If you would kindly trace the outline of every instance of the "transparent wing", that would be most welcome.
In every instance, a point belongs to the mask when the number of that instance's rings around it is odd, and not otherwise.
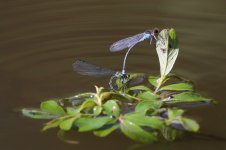
[[[73,65],[73,70],[78,73],[82,75],[95,76],[111,76],[115,74],[116,72],[116,71],[106,68],[102,67],[92,64],[89,63],[81,60],[77,60],[73,63],[72,67]]]
[[[110,51],[113,52],[120,51],[124,49],[128,48],[138,43],[139,42],[143,41],[147,35],[147,33],[143,32],[144,33],[137,34],[133,36],[120,40],[114,43],[110,46]]]

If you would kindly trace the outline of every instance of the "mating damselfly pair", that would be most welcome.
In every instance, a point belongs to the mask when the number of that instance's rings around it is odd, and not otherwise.
[[[135,35],[118,41],[114,43],[110,46],[110,51],[113,52],[122,51],[120,50],[128,49],[124,57],[122,69],[121,73],[107,68],[105,68],[88,63],[84,61],[78,60],[73,63],[73,69],[80,74],[84,75],[97,76],[103,76],[107,75],[111,76],[109,83],[111,89],[115,89],[112,82],[115,80],[119,79],[121,81],[122,85],[121,89],[122,88],[126,88],[124,87],[130,82],[133,77],[130,77],[126,72],[126,63],[128,55],[132,48],[137,44],[147,39],[150,39],[150,44],[151,44],[154,37],[155,41],[157,36],[158,36],[159,30],[158,28],[153,28],[155,29],[144,31],[146,32],[140,33]],[[134,74],[135,76],[139,75],[138,76],[141,74]]]

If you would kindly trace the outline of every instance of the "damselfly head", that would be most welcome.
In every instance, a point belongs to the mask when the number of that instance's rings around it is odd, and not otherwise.
[[[157,36],[158,36],[159,32],[159,29],[158,28],[154,28],[152,31],[152,35]]]
[[[145,31],[155,37],[157,37],[159,33],[159,29],[157,28],[155,28],[153,29]]]
[[[157,40],[157,37],[159,33],[159,29],[158,28],[154,28],[154,29],[146,31],[147,32],[153,37],[154,37],[155,40]],[[152,43],[152,38],[150,38],[150,46]]]

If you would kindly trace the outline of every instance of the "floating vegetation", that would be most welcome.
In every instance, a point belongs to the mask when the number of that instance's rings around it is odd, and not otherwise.
[[[190,81],[170,73],[174,65],[179,52],[178,42],[178,38],[174,29],[164,29],[156,37],[156,48],[160,64],[160,76],[156,76],[137,73],[125,74],[125,72],[120,73],[109,69],[90,64],[86,62],[78,60],[73,64],[74,70],[81,74],[88,75],[93,75],[97,76],[108,75],[112,76],[109,83],[111,88],[110,90],[100,87],[95,86],[95,92],[86,92],[78,94],[68,98],[54,100],[52,99],[41,102],[39,109],[34,109],[26,108],[22,109],[23,115],[34,119],[45,119],[49,120],[42,129],[44,131],[54,128],[58,128],[61,135],[63,131],[75,130],[79,132],[93,132],[95,136],[103,137],[107,136],[116,130],[121,130],[121,132],[129,138],[136,141],[144,143],[151,143],[163,138],[168,141],[172,141],[179,137],[186,132],[198,132],[200,127],[198,122],[186,116],[186,110],[181,108],[210,104],[214,102],[213,100],[202,96],[195,91],[193,85]],[[72,141],[68,143],[74,143]]]

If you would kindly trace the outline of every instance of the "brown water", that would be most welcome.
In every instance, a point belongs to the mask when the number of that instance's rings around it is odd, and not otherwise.
[[[209,1],[203,0],[191,0],[187,1],[177,0],[168,1],[150,0],[63,0],[47,0],[31,1],[21,0],[7,1],[1,0],[0,11],[0,67],[1,71],[0,78],[1,99],[0,112],[1,119],[0,126],[0,149],[5,150],[41,150],[100,149],[118,149],[122,150],[130,148],[134,143],[118,133],[103,139],[95,137],[91,134],[82,134],[74,133],[69,135],[82,142],[78,145],[70,145],[59,140],[56,136],[56,130],[49,131],[44,134],[40,132],[43,122],[25,118],[12,110],[23,107],[35,107],[44,99],[69,96],[77,92],[94,90],[93,84],[107,86],[107,79],[97,79],[74,74],[71,65],[76,58],[82,59],[111,68],[120,69],[124,53],[109,53],[109,45],[117,40],[143,31],[152,27],[167,28],[174,27],[177,31],[180,41],[180,54],[173,72],[189,78],[197,84],[197,89],[203,94],[219,101],[220,105],[191,109],[189,114],[198,120],[201,125],[201,132],[226,138],[226,100],[225,96],[226,82],[225,74],[226,46],[225,38],[226,32],[226,0],[220,0]],[[158,73],[159,66],[154,48],[149,46],[148,42],[144,42],[136,46],[129,58],[127,69],[134,72],[141,72]],[[186,138],[172,143],[158,143],[142,147],[141,149],[164,149],[168,150],[191,149],[203,149],[207,150],[218,149],[226,149],[226,143],[218,140],[205,140],[201,138]]]

